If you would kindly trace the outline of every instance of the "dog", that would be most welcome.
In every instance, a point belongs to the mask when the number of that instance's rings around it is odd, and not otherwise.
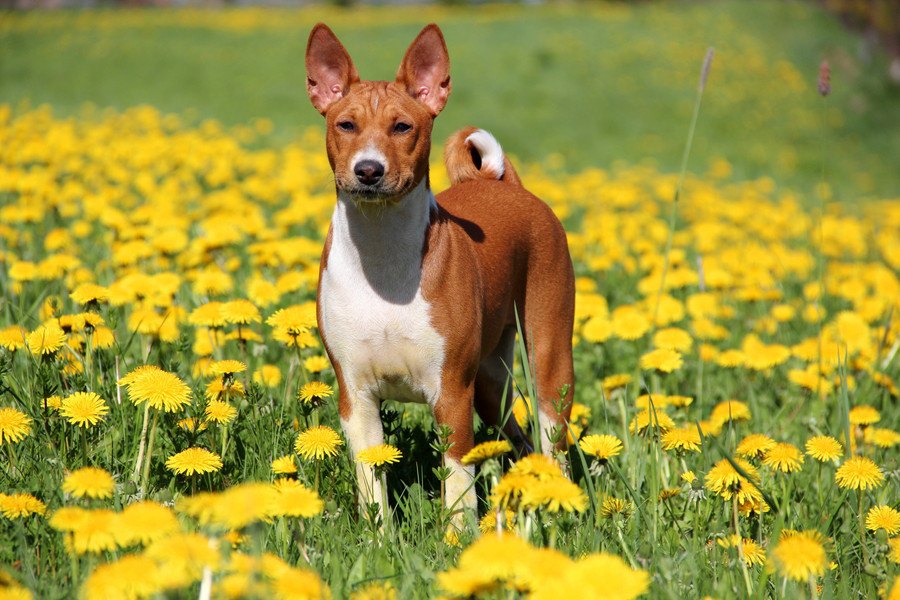
[[[514,168],[493,136],[484,130],[466,127],[447,141],[445,159],[452,187],[435,196],[429,186],[429,159],[433,121],[446,105],[451,89],[448,49],[441,31],[434,23],[425,27],[407,49],[393,82],[361,80],[348,52],[327,25],[317,24],[310,33],[306,54],[307,93],[314,107],[325,117],[327,155],[334,173],[337,201],[321,257],[316,309],[320,332],[337,377],[339,414],[352,454],[384,442],[379,404],[385,399],[428,403],[438,424],[449,425],[451,447],[443,458],[448,471],[444,500],[455,516],[475,507],[474,467],[462,464],[462,457],[473,448],[474,410],[486,424],[500,427],[520,451],[532,451],[526,436],[500,405],[512,400],[511,377],[517,328],[520,323],[537,392],[536,405],[541,434],[538,439],[545,454],[565,449],[565,433],[574,391],[572,341],[574,310],[574,276],[564,228],[548,206],[524,188]],[[383,512],[381,484],[370,467],[356,462],[360,505],[377,502]]]

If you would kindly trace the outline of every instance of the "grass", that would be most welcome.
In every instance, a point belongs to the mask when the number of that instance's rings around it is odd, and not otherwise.
[[[803,5],[725,3],[558,8],[489,7],[470,13],[441,9],[417,11],[67,13],[13,16],[3,25],[4,42],[24,51],[3,52],[1,101],[50,102],[55,111],[0,108],[0,411],[0,580],[39,598],[190,597],[211,585],[216,596],[243,589],[245,597],[324,597],[376,597],[423,598],[458,592],[482,581],[486,597],[517,597],[527,585],[552,597],[599,597],[606,583],[628,598],[638,594],[642,577],[649,598],[872,598],[896,586],[900,522],[868,529],[865,516],[876,506],[897,506],[898,381],[900,219],[887,159],[872,158],[895,141],[854,128],[867,152],[848,158],[830,150],[851,119],[821,127],[821,119],[852,100],[847,87],[824,102],[795,75],[854,42]],[[447,130],[467,122],[469,109],[509,147],[538,163],[522,167],[523,178],[565,222],[578,279],[573,436],[614,435],[622,452],[601,460],[572,443],[567,473],[580,488],[569,510],[555,510],[549,501],[518,507],[517,529],[532,548],[470,528],[448,537],[435,471],[440,465],[432,419],[424,406],[383,405],[386,439],[404,454],[387,472],[393,515],[390,527],[357,513],[353,460],[345,446],[324,462],[301,460],[293,452],[297,434],[317,422],[340,430],[333,398],[314,410],[297,400],[306,380],[336,384],[333,369],[307,366],[323,352],[312,318],[319,252],[335,198],[320,137],[301,128],[317,119],[302,94],[302,77],[284,79],[287,64],[296,70],[308,23],[323,16],[341,33],[364,72],[384,77],[422,20],[441,20],[457,63],[454,98],[438,123]],[[147,411],[118,380],[145,363],[175,374],[190,387],[190,404],[173,412]],[[750,433],[761,433],[803,452],[812,435],[828,435],[844,443],[835,461],[803,458],[798,472],[779,471],[765,452],[740,463],[737,446]],[[291,456],[298,473],[288,475],[323,500],[303,519],[272,508],[274,488],[247,484],[279,480],[271,461]],[[706,44],[717,46],[688,165],[716,164],[703,175],[670,173],[679,165]],[[812,577],[785,578],[786,530],[813,530],[807,541],[824,552]],[[110,411],[90,429],[76,428],[54,405],[83,390],[98,393]],[[260,321],[210,329],[198,318],[203,306],[247,298],[260,310]],[[584,122],[562,125],[578,112],[557,110],[561,98],[588,106],[601,95],[615,116],[585,109],[620,141],[616,147],[583,137]],[[80,498],[61,489],[71,472],[88,464],[103,468],[116,479],[107,499]],[[186,477],[166,467],[167,459],[192,446],[220,453],[223,465],[202,476]],[[511,42],[492,53],[452,42],[472,30],[472,13],[483,31],[545,49],[533,62]],[[174,526],[151,528],[153,540],[122,539],[142,526],[121,516],[142,499],[171,516]],[[872,460],[883,479],[861,491],[838,486],[835,473],[854,455]],[[717,473],[736,468],[759,493],[738,505],[716,484]],[[491,513],[490,490],[511,461],[502,458],[481,468],[479,514]],[[308,331],[294,339],[266,321],[278,310],[293,306]],[[41,323],[65,328],[64,345],[41,356],[32,354]],[[821,204],[822,160],[831,185],[857,199],[885,190],[871,202]],[[221,425],[204,419],[207,403],[218,396],[238,411],[236,420]],[[232,379],[208,374],[211,360],[238,359],[249,368]],[[80,305],[78,286],[92,281],[108,288],[109,302]],[[686,439],[699,429],[699,451],[670,448],[669,420]],[[786,14],[809,16],[813,37],[787,36]],[[516,396],[528,395],[534,382],[519,360],[515,370]],[[505,104],[486,105],[477,82],[492,81]],[[91,525],[62,523],[65,507],[89,511]],[[44,505],[22,515],[12,494],[29,494]],[[80,111],[87,98],[102,106],[149,105],[125,111]],[[615,73],[615,90],[588,76],[601,66]],[[104,319],[97,337],[78,318],[84,310]],[[395,41],[363,53],[374,29]],[[680,362],[652,364],[652,351],[669,348]],[[27,418],[22,435],[10,440],[12,411]],[[489,54],[505,64],[506,79],[491,77]],[[589,81],[584,94],[563,93],[574,81]],[[527,427],[527,402],[519,399],[513,410]],[[691,34],[675,35],[674,22],[691,23]],[[867,157],[866,170],[851,174],[850,163]],[[777,166],[786,151],[796,155],[793,167]],[[792,58],[767,77],[780,52]],[[622,134],[658,135],[654,145]],[[581,151],[550,155],[554,143]],[[435,188],[447,186],[442,169],[435,170]],[[479,442],[499,435],[479,425]],[[868,190],[856,179],[862,173],[874,178]],[[592,51],[568,62],[579,44]],[[893,117],[884,95],[878,113]],[[855,65],[835,60],[837,75]],[[732,173],[712,157],[728,157]]]
[[[3,57],[0,63],[0,101],[48,103],[61,112],[74,115],[84,102],[121,109],[143,103],[176,113],[188,111],[233,125],[264,116],[274,121],[277,141],[287,141],[321,120],[304,95],[303,55],[309,28],[318,20],[329,20],[354,56],[364,78],[392,78],[402,52],[425,20],[439,21],[446,35],[453,65],[454,91],[447,109],[437,122],[437,140],[468,123],[491,129],[510,152],[532,162],[558,155],[569,170],[648,160],[665,170],[676,170],[691,108],[696,66],[709,45],[718,53],[691,166],[693,171],[704,172],[716,158],[726,158],[739,178],[775,177],[780,183],[809,188],[820,179],[823,165],[839,199],[895,194],[900,185],[893,158],[900,150],[894,131],[900,126],[899,92],[884,81],[880,56],[867,64],[859,59],[860,41],[829,16],[804,3],[726,1],[719,2],[543,7],[486,7],[478,9],[399,8],[342,12],[319,8],[296,11],[136,11],[121,19],[110,13],[7,14],[0,23]],[[833,96],[824,104],[815,92],[819,62],[827,57],[833,66]]]

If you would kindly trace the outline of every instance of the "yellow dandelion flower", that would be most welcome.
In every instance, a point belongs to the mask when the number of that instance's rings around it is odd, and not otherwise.
[[[124,556],[116,561],[99,565],[85,580],[82,589],[82,593],[85,600],[104,600],[112,598],[149,598],[162,591],[159,586],[159,570],[156,562],[151,558],[136,554]]]
[[[495,458],[512,450],[512,446],[505,440],[500,440],[496,441],[488,441],[477,445],[464,455],[460,462],[466,465],[476,465],[490,459]]]
[[[74,302],[81,305],[96,304],[108,302],[110,294],[108,288],[92,283],[84,283],[79,285],[71,292],[70,297]]]
[[[633,569],[621,558],[612,554],[600,552],[586,556],[568,566],[556,571],[555,576],[543,578],[536,586],[530,597],[534,600],[548,600],[562,598],[606,598],[620,600],[632,600],[646,593],[650,584],[650,574],[642,569]]]
[[[306,430],[298,434],[294,447],[297,454],[307,460],[314,459],[318,460],[328,457],[332,457],[337,455],[338,449],[343,443],[338,433],[330,427],[319,425]],[[374,448],[380,448],[379,445]]]
[[[767,451],[762,462],[763,465],[785,473],[797,472],[801,470],[803,461],[803,454],[797,447],[789,443],[777,443]]]
[[[710,420],[715,422],[726,423],[730,421],[736,422],[741,421],[746,421],[751,419],[751,411],[746,403],[733,399],[720,402],[713,409],[710,416]]]
[[[670,451],[674,450],[683,452],[687,451],[700,452],[701,437],[699,431],[694,427],[672,429],[664,433],[660,439],[662,445],[665,450]]]
[[[885,505],[872,507],[868,512],[866,518],[866,528],[872,531],[876,531],[879,529],[884,529],[888,535],[893,535],[900,531],[900,512],[893,508]]]
[[[891,448],[900,443],[900,433],[890,429],[873,427],[866,427],[864,431],[864,439],[865,443],[884,448]]]
[[[208,429],[207,423],[192,417],[188,417],[179,420],[176,424],[177,427],[187,432],[196,433]]]
[[[771,438],[765,434],[757,433],[753,433],[744,437],[738,445],[735,451],[737,455],[750,459],[760,459],[777,443]]]
[[[356,459],[360,462],[373,467],[381,467],[398,462],[402,456],[401,451],[395,447],[389,444],[382,444],[367,448],[357,453]]]
[[[600,507],[600,514],[605,518],[611,518],[618,515],[626,519],[633,513],[634,507],[632,502],[621,499],[611,496],[606,496],[603,500]]]
[[[146,402],[154,409],[168,412],[175,412],[181,410],[187,405],[191,403],[191,388],[175,374],[167,372],[155,367],[140,367],[119,381],[121,385],[125,385],[129,398],[136,406]]]
[[[656,370],[665,373],[670,373],[682,367],[683,361],[681,354],[675,350],[668,348],[659,348],[643,354],[640,358],[640,365],[643,370]]]
[[[317,374],[329,368],[330,364],[329,360],[325,356],[319,355],[309,357],[304,360],[304,368],[310,373]]]
[[[686,331],[682,329],[674,327],[659,329],[653,336],[653,345],[657,348],[667,348],[681,352],[688,352],[691,348],[693,344],[693,340],[690,334]]]
[[[731,535],[724,538],[719,538],[717,542],[721,547],[739,549],[742,554],[744,563],[748,566],[754,566],[764,564],[766,560],[766,554],[764,549],[754,540],[747,538],[741,538],[736,535]]]
[[[227,323],[223,311],[223,302],[209,302],[198,307],[192,311],[188,318],[188,322],[193,325],[211,328],[217,328],[224,327]]]
[[[843,455],[843,447],[841,443],[833,437],[824,435],[811,437],[806,443],[805,448],[808,455],[821,462],[826,462],[835,461]]]
[[[277,387],[281,383],[282,377],[281,371],[277,366],[271,365],[263,365],[256,371],[254,373],[252,378],[254,382],[269,388]]]
[[[243,383],[239,381],[229,381],[227,382],[220,378],[216,378],[207,385],[205,391],[205,396],[209,401],[218,400],[227,400],[233,398],[242,398],[245,394],[245,389]]]
[[[201,474],[218,471],[223,465],[221,458],[218,454],[214,453],[202,448],[197,447],[193,447],[171,456],[167,460],[165,464],[167,468],[177,474],[188,475]]]
[[[633,378],[630,374],[616,374],[605,377],[602,381],[601,385],[605,394],[608,396],[614,391],[623,388],[632,382]]]
[[[498,512],[501,516],[501,530],[506,531],[513,531],[516,521],[516,513],[509,510],[497,511],[499,510],[488,510],[479,522],[479,530],[484,534],[497,532],[497,522]]]
[[[772,557],[779,573],[783,576],[797,581],[806,582],[811,577],[822,576],[827,566],[826,553],[822,544],[812,536],[804,533],[782,538],[772,551]]]
[[[28,333],[26,329],[20,326],[10,326],[0,330],[0,347],[11,352],[25,347],[26,339]]]
[[[206,407],[204,413],[206,420],[221,424],[227,424],[236,418],[238,412],[236,408],[226,402],[218,400],[210,400]]]
[[[19,442],[27,436],[31,430],[32,419],[23,413],[11,407],[0,408],[0,445],[10,443],[14,444]]]
[[[849,412],[849,420],[851,424],[862,426],[867,426],[875,423],[879,421],[881,417],[879,411],[871,406],[865,405],[862,405],[851,408]]]
[[[109,412],[109,408],[101,397],[93,392],[76,392],[62,400],[59,412],[64,417],[72,424],[84,427],[90,427],[95,425],[103,419],[105,415]]]
[[[633,306],[620,306],[614,310],[611,316],[612,327],[614,335],[624,340],[636,340],[644,336],[650,328],[651,324],[650,320],[643,311]]]
[[[299,393],[299,398],[301,402],[315,405],[333,395],[333,388],[329,385],[323,382],[317,381],[313,381],[303,385]]]
[[[271,463],[271,468],[274,474],[292,474],[298,471],[293,455],[286,455],[275,459]]]
[[[26,343],[32,354],[45,356],[54,354],[65,344],[66,338],[66,333],[54,322],[40,326],[28,335],[26,339]]]
[[[153,501],[139,501],[125,507],[117,518],[117,526],[114,531],[118,545],[122,547],[127,547],[137,544],[147,544],[180,531],[180,525],[174,511],[168,507]]]
[[[390,582],[373,582],[359,588],[350,594],[349,600],[397,600],[398,596],[396,590]]]
[[[706,475],[705,480],[706,487],[713,492],[720,495],[726,500],[730,500],[733,495],[742,489],[744,483],[749,483],[749,489],[755,489],[754,482],[758,480],[758,470],[748,462],[737,457],[734,462],[754,481],[750,481],[736,470],[728,459],[723,459],[717,462]]]
[[[237,360],[228,359],[224,360],[215,361],[209,364],[206,372],[208,376],[216,376],[231,375],[243,372],[247,370],[247,366],[242,362]]]
[[[268,515],[272,517],[299,517],[308,518],[321,513],[324,507],[324,503],[316,492],[307,488],[298,482],[293,481],[276,487],[276,492],[271,501],[268,510]]]
[[[602,434],[593,434],[583,437],[579,442],[579,446],[584,453],[600,460],[605,461],[620,454],[623,448],[621,440],[614,435]]]
[[[226,323],[244,325],[261,322],[261,316],[257,307],[250,301],[243,299],[239,299],[223,303],[220,309],[220,314]]]
[[[553,513],[562,511],[569,512],[583,512],[587,504],[587,497],[579,486],[564,477],[548,479],[539,479],[523,491],[521,501],[522,508],[529,510],[543,510]]]
[[[111,497],[114,489],[114,481],[112,475],[103,469],[92,467],[84,467],[74,471],[65,477],[62,486],[64,492],[73,496],[81,498],[85,497],[101,499]]]
[[[687,483],[691,484],[697,479],[696,474],[692,471],[686,471],[680,475],[680,478]]]
[[[521,458],[513,464],[509,471],[510,474],[515,474],[528,475],[540,479],[554,479],[564,477],[562,470],[558,462],[552,458],[543,454],[534,453]]]
[[[507,472],[493,488],[490,497],[491,505],[495,507],[506,508],[513,510],[517,509],[520,500],[524,491],[536,482],[536,478],[530,475]]]
[[[32,515],[44,515],[47,506],[41,501],[32,495],[25,493],[8,494],[0,494],[0,512],[6,518],[11,520],[28,517]]]
[[[296,305],[276,311],[265,322],[273,327],[283,331],[292,337],[296,337],[308,332],[312,328],[316,326],[315,306],[310,307],[306,305]]]
[[[220,551],[217,543],[198,533],[177,533],[153,541],[145,550],[144,555],[154,560],[160,571],[159,579],[165,582],[167,587],[172,589],[185,587],[200,580],[205,568],[217,569],[220,561]]]
[[[861,490],[872,489],[880,487],[884,480],[884,474],[880,467],[873,461],[866,457],[856,456],[848,459],[838,468],[835,474],[835,479],[839,487]]]
[[[643,434],[648,431],[653,432],[658,429],[661,434],[675,428],[675,424],[671,417],[661,410],[649,411],[651,410],[643,410],[636,414],[629,424],[629,431],[633,434]]]

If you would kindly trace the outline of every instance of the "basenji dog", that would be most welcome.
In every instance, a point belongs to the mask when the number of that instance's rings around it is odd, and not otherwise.
[[[443,458],[450,472],[445,484],[445,504],[452,509],[475,508],[474,467],[464,465],[460,459],[473,447],[474,410],[486,424],[498,426],[520,450],[531,451],[527,437],[500,404],[512,404],[511,377],[517,328],[522,331],[537,395],[534,399],[544,453],[564,449],[574,385],[572,354],[575,277],[563,226],[548,206],[525,189],[497,141],[484,130],[468,128],[454,134],[446,145],[445,160],[452,186],[435,197],[429,185],[429,159],[433,121],[446,105],[451,89],[448,52],[441,30],[434,24],[426,26],[407,49],[394,81],[362,81],[346,49],[327,26],[318,23],[311,32],[306,52],[307,92],[314,107],[325,117],[327,155],[334,173],[337,200],[321,258],[317,311],[320,333],[337,377],[339,414],[352,454],[384,442],[380,405],[385,400],[428,403],[438,424],[449,425],[451,447]],[[356,463],[360,504],[376,501],[383,511],[381,484],[369,466]]]

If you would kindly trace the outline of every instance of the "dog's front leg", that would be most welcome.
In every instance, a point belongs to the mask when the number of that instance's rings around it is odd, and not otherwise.
[[[370,503],[377,503],[380,517],[384,518],[385,512],[381,482],[375,475],[373,468],[357,460],[357,454],[367,448],[384,443],[383,430],[380,414],[380,401],[367,392],[347,390],[342,386],[339,392],[339,403],[342,428],[348,441],[355,466],[358,486],[358,497],[360,509],[365,511]]]
[[[474,443],[473,426],[473,411],[474,383],[467,386],[443,386],[439,400],[434,404],[434,417],[438,425],[448,425],[451,430],[449,441],[452,445],[444,455],[444,465],[451,471],[445,482],[445,492],[444,503],[452,515],[452,522],[458,529],[463,523],[466,511],[474,513],[477,502],[474,484],[474,465],[462,465],[461,458],[472,449]]]

